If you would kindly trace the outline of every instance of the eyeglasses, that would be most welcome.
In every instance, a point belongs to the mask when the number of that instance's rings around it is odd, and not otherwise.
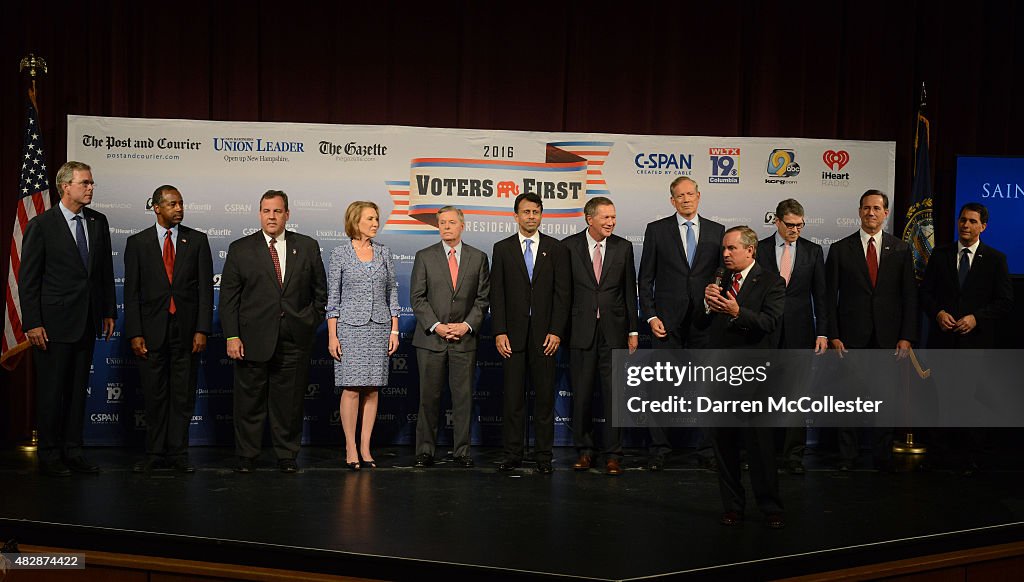
[[[802,230],[806,224],[804,222],[798,223],[791,223],[779,220],[787,229],[796,230]]]
[[[72,181],[68,183],[81,185],[84,187],[95,186],[95,182],[91,180],[83,180],[81,181],[76,181],[78,182]]]

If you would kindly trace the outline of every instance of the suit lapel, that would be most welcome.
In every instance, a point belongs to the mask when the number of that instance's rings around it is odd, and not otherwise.
[[[684,269],[689,272],[691,269],[686,257],[686,253],[682,239],[683,231],[679,224],[678,213],[672,215],[670,222],[673,239],[673,245],[677,252]],[[694,250],[694,266],[699,259],[700,239],[695,238],[697,244]]]
[[[454,297],[457,288],[461,285],[464,274],[464,267],[467,267],[466,260],[466,246],[463,242],[463,251],[461,261],[458,265],[458,270],[456,280],[456,285],[453,287],[451,282],[450,271],[448,264],[448,246],[443,242],[437,243],[437,253],[436,257],[438,261],[437,269],[441,272],[447,272],[448,276],[444,277]]]
[[[749,294],[758,281],[762,268],[755,262],[752,267],[747,276],[742,282],[739,294],[736,299],[737,303],[742,306],[748,301]]]
[[[585,233],[572,245],[575,247],[574,252],[576,252],[582,261],[582,263],[588,267],[587,271],[589,275],[589,279],[594,283],[595,287],[599,286],[600,282],[596,280],[594,273],[592,257],[589,254],[589,242]],[[606,258],[608,254],[609,249],[607,245],[607,238],[606,241]]]
[[[296,238],[285,235],[287,240],[286,249],[288,255],[286,264],[288,265],[285,271],[282,285],[281,286],[282,293],[286,290],[300,261],[300,256],[296,242]],[[271,267],[273,271],[273,263],[271,258]],[[267,253],[269,256],[269,248]],[[273,274],[276,276],[276,272]]]
[[[190,241],[191,236],[185,231],[189,230],[179,224],[178,228],[177,243],[175,249],[175,258],[172,276],[172,285],[173,283],[173,279],[178,277],[180,260],[184,257],[188,256],[191,250]]]
[[[517,233],[512,236],[510,240],[510,250],[514,251],[513,257],[517,257],[516,263],[523,278],[527,283],[528,286],[532,286],[532,282],[527,271],[525,261],[525,256],[523,250],[523,245],[519,239],[519,234]],[[534,273],[536,273],[536,262],[535,260]],[[536,249],[534,249],[535,259],[536,257]]]

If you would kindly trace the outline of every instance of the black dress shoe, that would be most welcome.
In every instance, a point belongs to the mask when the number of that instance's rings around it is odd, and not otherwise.
[[[299,470],[296,461],[293,459],[278,459],[278,465],[280,472],[285,473],[295,473]]]
[[[415,458],[414,467],[419,468],[426,468],[432,466],[434,463],[433,457],[428,454],[424,453],[422,454],[418,454]]]
[[[786,465],[786,470],[789,474],[796,475],[804,475],[806,472],[805,468],[800,461],[789,461]]]
[[[138,461],[133,465],[132,470],[135,473],[149,473],[162,467],[163,463],[161,458],[157,457],[147,457],[146,459]]]
[[[253,462],[252,458],[238,457],[238,462],[234,470],[235,472],[245,474],[252,473],[254,469]]]
[[[196,469],[193,465],[189,463],[188,459],[184,457],[180,457],[173,460],[171,464],[171,468],[176,472],[188,474],[195,473]]]
[[[775,529],[783,529],[785,526],[785,520],[783,514],[778,513],[767,514],[765,522],[768,528]]]
[[[464,468],[471,468],[475,466],[474,461],[471,456],[467,455],[463,455],[454,457],[453,461],[456,466]]]
[[[545,475],[549,475],[553,473],[553,468],[550,462],[539,461],[537,464],[537,471],[541,474]]]
[[[47,461],[39,461],[38,469],[41,474],[52,477],[67,477],[71,475],[71,471],[69,469],[63,462],[59,460]]]
[[[521,467],[521,461],[502,461],[498,467],[498,471],[503,472],[511,472]]]
[[[100,467],[89,463],[82,457],[73,457],[63,461],[67,468],[74,472],[88,474],[98,474],[100,471]]]
[[[648,465],[648,470],[653,471],[660,471],[664,469],[665,463],[665,457],[662,455],[656,455],[649,460]]]
[[[722,514],[719,520],[721,525],[728,526],[733,526],[738,524],[742,522],[743,518],[742,513],[734,511],[729,511]]]

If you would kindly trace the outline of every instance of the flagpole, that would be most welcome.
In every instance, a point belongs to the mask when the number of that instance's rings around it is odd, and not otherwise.
[[[38,75],[48,73],[46,60],[31,53],[20,60],[18,72],[27,73],[30,81],[30,86],[28,90],[28,97],[37,115],[39,109],[36,97],[37,92],[36,79]],[[19,443],[18,448],[24,452],[35,452],[38,447],[38,431],[34,426],[34,400],[32,396],[32,391],[26,389],[23,411],[28,422],[28,426],[33,427],[28,438]],[[21,370],[24,378],[24,386],[28,386],[34,379],[31,373],[31,354],[27,362],[24,356],[20,358],[23,365]],[[31,351],[25,350],[23,354]]]
[[[918,171],[930,172],[930,167],[921,168],[917,167],[918,157],[917,152],[919,148],[924,147],[927,151],[930,146],[930,131],[925,131],[924,143],[920,143],[920,134],[919,127],[927,105],[927,94],[926,85],[923,80],[921,84],[919,104],[915,118],[914,161],[912,181],[916,181]],[[921,455],[927,452],[927,448],[924,444],[917,442],[911,429],[906,430],[904,441],[894,441],[892,445],[892,452],[896,454]],[[930,375],[930,371],[922,370],[911,348],[911,358],[919,378],[924,379]],[[909,379],[905,387],[908,392],[911,388]]]

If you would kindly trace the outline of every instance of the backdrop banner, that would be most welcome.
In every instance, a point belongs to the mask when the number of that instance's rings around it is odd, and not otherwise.
[[[231,241],[257,231],[259,198],[268,189],[283,189],[290,197],[290,229],[319,239],[326,265],[333,247],[347,243],[343,222],[346,206],[356,200],[372,200],[381,208],[383,226],[377,240],[392,249],[402,306],[400,348],[392,358],[389,385],[382,390],[374,438],[381,444],[412,444],[419,398],[408,283],[416,250],[439,241],[434,213],[443,205],[457,205],[467,214],[464,241],[489,253],[494,243],[517,232],[511,208],[516,195],[534,191],[545,201],[542,232],[560,239],[586,228],[582,210],[588,198],[607,195],[616,203],[618,234],[632,241],[638,265],[647,223],[675,212],[669,201],[669,183],[679,175],[693,178],[701,188],[700,214],[728,226],[749,225],[762,237],[774,233],[774,208],[781,199],[794,198],[804,204],[807,226],[801,234],[824,247],[858,229],[858,196],[872,187],[892,194],[895,178],[895,143],[785,138],[743,138],[554,133],[385,126],[236,122],[68,116],[67,158],[91,164],[97,185],[92,207],[108,216],[112,238],[119,313],[123,313],[123,251],[127,237],[156,222],[147,202],[156,187],[167,183],[179,188],[185,202],[184,224],[207,233],[213,251],[215,302],[219,299],[219,277]],[[142,398],[136,366],[120,318],[114,339],[97,343],[87,405],[85,443],[93,445],[141,444],[145,428]],[[200,367],[197,403],[191,429],[192,445],[232,445],[232,370],[215,310],[214,331]],[[319,329],[305,396],[304,444],[342,444],[338,408],[339,391],[333,384],[333,360],[328,356],[326,327]],[[501,439],[502,369],[487,322],[482,328],[474,397],[473,444],[498,445]],[[567,353],[559,353],[555,445],[572,445],[572,388]],[[442,407],[447,427],[439,442],[450,443],[451,411],[447,393]],[[641,347],[650,346],[649,329],[641,329]]]

